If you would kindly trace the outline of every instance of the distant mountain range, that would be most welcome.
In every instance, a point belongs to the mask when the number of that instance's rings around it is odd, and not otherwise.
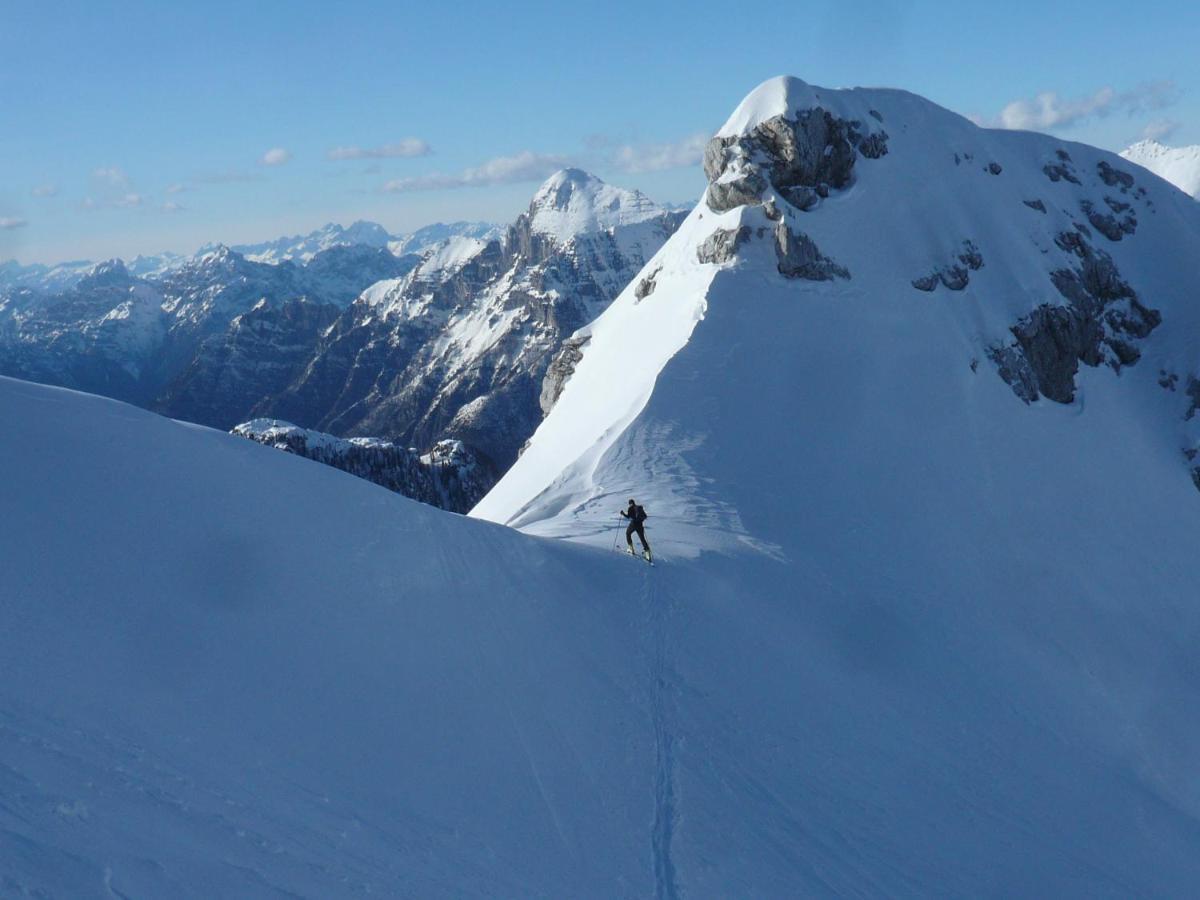
[[[603,311],[672,232],[685,213],[667,210],[637,192],[614,187],[578,169],[554,174],[536,193],[527,212],[506,228],[471,221],[431,225],[407,235],[391,235],[378,224],[362,221],[252,245],[208,245],[192,256],[164,255],[106,262],[0,268],[0,374],[105,394],[178,418],[224,429],[264,416],[336,436],[380,439],[421,454],[452,440],[463,444],[453,460],[470,459],[474,478],[470,490],[434,493],[415,476],[405,493],[426,500],[449,497],[452,507],[465,511],[515,458],[543,415],[543,380],[568,337]]]
[[[458,235],[482,238],[495,237],[502,229],[492,223],[474,222],[433,223],[408,233],[390,234],[381,224],[359,220],[348,226],[330,223],[306,235],[285,236],[255,244],[232,245],[228,248],[254,262],[277,264],[284,261],[307,263],[320,252],[339,246],[361,246],[385,248],[400,256],[411,253],[421,254],[439,241]],[[0,263],[0,289],[24,287],[52,294],[72,287],[100,263],[90,260],[76,260],[49,265],[37,264],[22,265],[14,260]],[[219,243],[209,243],[190,256],[167,252],[151,255],[139,255],[122,263],[134,277],[160,277],[226,245]]]

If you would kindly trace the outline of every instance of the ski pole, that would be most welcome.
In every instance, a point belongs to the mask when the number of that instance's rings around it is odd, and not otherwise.
[[[616,526],[612,548],[613,552],[616,552],[618,548],[618,544],[620,533],[621,514],[619,511],[617,514]]]

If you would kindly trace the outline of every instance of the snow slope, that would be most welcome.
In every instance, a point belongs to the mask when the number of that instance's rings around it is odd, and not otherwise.
[[[343,896],[444,896],[651,893],[654,753],[651,615],[640,570],[579,549],[551,545],[418,504],[325,466],[99,398],[0,378],[1,470],[8,473],[0,500],[0,894],[84,897]]]
[[[1194,198],[1200,199],[1200,145],[1172,148],[1151,140],[1144,140],[1133,145],[1120,153],[1122,157],[1149,170]]]
[[[1094,173],[1114,156],[1032,135],[987,132],[900,91],[812,94],[848,117],[880,113],[889,153],[856,161],[854,177],[804,214],[766,187],[757,203],[697,210],[594,326],[561,396],[518,464],[480,509],[571,540],[550,541],[420,506],[324,466],[97,398],[0,379],[0,472],[13,473],[0,492],[0,877],[3,892],[91,896],[981,896],[1185,896],[1200,879],[1200,673],[1195,664],[1200,506],[1181,448],[1195,435],[1184,384],[1194,371],[1196,204],[1140,172],[1136,233],[1102,244],[1161,320],[1133,365],[1080,367],[1073,403],[1021,402],[985,351],[1036,303],[1055,299],[1048,273],[1075,260],[1053,238],[1105,193]],[[785,279],[772,241],[766,201],[850,276]],[[631,493],[649,507],[649,536],[664,557],[654,569],[609,553],[618,508]],[[961,291],[912,285],[961,249],[970,237],[984,259]],[[1067,149],[1078,184],[1045,175]],[[733,250],[714,231],[749,228]]]

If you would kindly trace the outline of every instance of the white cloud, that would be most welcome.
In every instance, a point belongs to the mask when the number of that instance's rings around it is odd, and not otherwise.
[[[267,150],[263,155],[260,160],[263,165],[272,166],[278,166],[287,163],[291,158],[291,152],[284,148],[278,147]]]
[[[122,195],[97,199],[89,196],[82,201],[81,208],[87,211],[93,211],[117,208],[136,208],[142,206],[144,199],[141,195],[133,192],[129,192]]]
[[[100,167],[93,170],[92,176],[114,188],[123,189],[129,188],[130,180],[124,171],[118,167],[114,166],[108,167]]]
[[[26,219],[15,217],[0,217],[0,230],[14,230],[20,228],[25,227],[29,224]]]
[[[365,148],[354,146],[341,146],[328,151],[327,156],[329,160],[351,160],[397,158],[412,158],[430,155],[432,149],[428,143],[421,139],[409,137],[395,143],[373,148]]]
[[[183,211],[185,207],[174,201],[168,200],[163,203],[159,209],[163,212],[170,213]]]
[[[53,197],[58,194],[59,189],[56,184],[45,184],[34,187],[31,191],[31,196],[38,198],[44,198]]]
[[[1143,139],[1155,141],[1164,141],[1170,138],[1182,125],[1179,121],[1164,118],[1151,121],[1144,128],[1141,135]]]
[[[639,145],[622,145],[614,150],[612,160],[614,165],[626,172],[633,173],[650,172],[698,166],[703,158],[704,149],[710,137],[703,133],[696,133],[676,142]]]
[[[171,184],[166,187],[165,192],[169,195],[173,195],[181,193],[188,189],[187,188],[186,184],[177,182]]]
[[[465,169],[457,175],[435,174],[393,180],[386,183],[381,190],[392,193],[487,186],[541,180],[567,165],[570,161],[565,157],[557,155],[537,154],[530,151],[525,151],[514,156],[494,158],[477,167]]]
[[[1173,82],[1161,81],[1141,85],[1129,91],[1119,92],[1108,86],[1103,87],[1087,97],[1066,100],[1053,91],[1042,92],[1032,98],[1016,100],[1006,105],[995,119],[985,120],[984,124],[1007,129],[1032,130],[1048,130],[1068,128],[1092,117],[1103,117],[1116,113],[1135,115],[1165,108],[1176,101],[1178,92]]]

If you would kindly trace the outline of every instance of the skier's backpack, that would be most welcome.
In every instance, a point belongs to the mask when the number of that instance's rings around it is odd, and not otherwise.
[[[644,509],[641,505],[635,505],[633,522],[638,525],[643,524],[648,517]]]

